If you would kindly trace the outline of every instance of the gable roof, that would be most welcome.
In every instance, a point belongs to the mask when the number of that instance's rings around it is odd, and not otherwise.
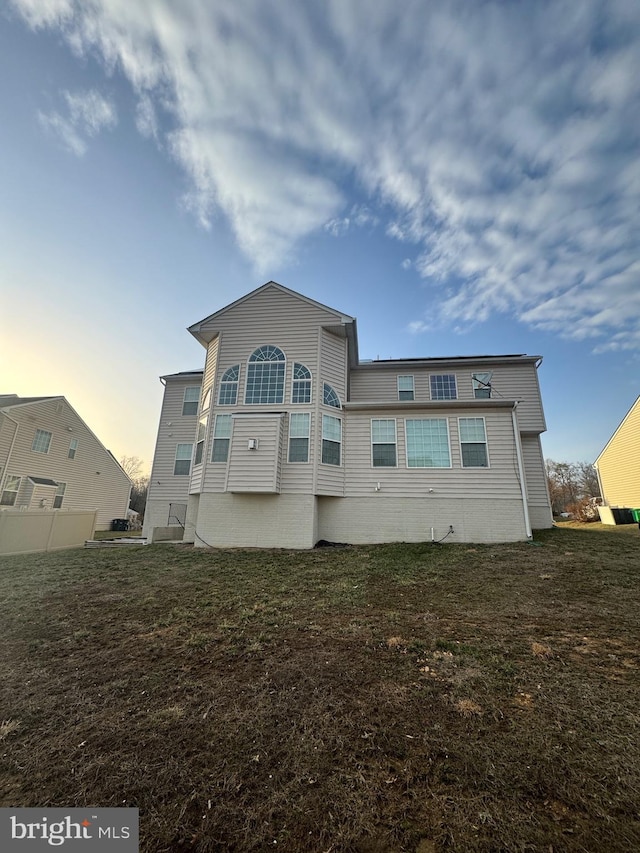
[[[594,464],[597,466],[599,461],[615,438],[623,427],[638,405],[640,405],[640,397],[639,395],[631,406],[622,420],[596,459]]]
[[[64,399],[60,396],[25,397],[20,397],[15,394],[4,394],[0,396],[0,408],[11,408],[11,407],[27,405],[39,402],[56,399]]]

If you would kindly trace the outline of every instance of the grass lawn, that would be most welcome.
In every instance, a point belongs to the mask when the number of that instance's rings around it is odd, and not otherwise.
[[[640,849],[640,734],[639,623],[640,534],[636,525],[616,528],[568,524],[536,535],[535,543],[486,546],[421,544],[323,549],[312,551],[202,550],[170,545],[71,551],[0,558],[0,806],[135,806],[140,809],[141,851],[332,851],[437,853],[441,851],[626,853]]]

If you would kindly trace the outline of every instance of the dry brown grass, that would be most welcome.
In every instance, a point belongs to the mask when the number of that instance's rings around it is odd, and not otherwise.
[[[527,853],[621,853],[640,849],[638,813],[640,775],[638,531],[595,531],[590,528],[553,530],[537,537],[537,545],[469,546],[402,545],[298,552],[202,551],[166,546],[67,552],[0,559],[0,806],[139,806],[142,851],[328,851],[340,853],[473,851]]]

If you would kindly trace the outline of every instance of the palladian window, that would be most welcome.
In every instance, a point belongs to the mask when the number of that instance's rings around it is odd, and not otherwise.
[[[249,359],[246,384],[245,404],[282,404],[284,397],[285,365],[285,355],[278,347],[266,345],[255,350]]]

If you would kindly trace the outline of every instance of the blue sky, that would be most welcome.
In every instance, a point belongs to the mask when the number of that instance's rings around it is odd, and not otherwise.
[[[162,391],[158,375],[202,366],[204,353],[185,328],[270,279],[358,317],[361,358],[521,353],[544,356],[540,377],[548,426],[543,442],[544,454],[559,461],[593,461],[640,392],[640,5],[636,0],[507,2],[398,0],[234,0],[9,0],[0,9],[0,271],[1,305],[0,391],[31,395],[63,394],[115,455],[152,456]]]

